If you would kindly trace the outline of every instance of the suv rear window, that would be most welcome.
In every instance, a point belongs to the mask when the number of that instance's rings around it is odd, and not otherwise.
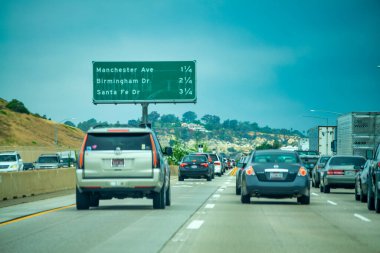
[[[111,150],[116,150],[118,147],[121,150],[152,150],[151,144],[150,135],[149,133],[92,133],[87,135],[88,137],[85,146],[85,150],[89,151],[90,150],[94,151]]]
[[[207,162],[207,157],[203,155],[192,155],[190,156],[186,156],[183,158],[183,162]]]

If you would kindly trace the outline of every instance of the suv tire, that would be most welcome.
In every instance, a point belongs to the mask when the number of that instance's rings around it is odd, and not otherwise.
[[[153,208],[156,209],[165,209],[166,201],[165,187],[163,186],[160,191],[161,192],[154,192],[153,195]]]
[[[79,192],[78,188],[76,188],[76,206],[77,210],[88,210],[90,206],[90,197],[88,193],[83,192]]]
[[[168,188],[168,190],[167,188],[165,195],[166,193],[166,206],[170,206],[171,204],[171,193],[170,182]]]
[[[374,208],[374,199],[372,195],[372,192],[370,182],[368,185],[367,201],[367,206],[368,210],[374,210],[375,206]]]

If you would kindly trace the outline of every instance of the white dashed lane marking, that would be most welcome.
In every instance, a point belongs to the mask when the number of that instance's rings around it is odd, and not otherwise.
[[[328,200],[327,202],[330,204],[335,206],[338,205],[338,204],[332,201]]]
[[[206,204],[205,208],[210,209],[214,208],[215,206],[215,204]]]
[[[359,219],[366,222],[371,222],[371,220],[361,215],[355,213],[354,216]]]
[[[187,227],[187,229],[199,229],[202,225],[204,222],[203,220],[195,220],[191,222]]]
[[[315,196],[319,196],[319,194],[313,192],[312,195]]]

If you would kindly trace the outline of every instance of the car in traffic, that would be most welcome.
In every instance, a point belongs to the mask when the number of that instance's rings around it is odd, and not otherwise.
[[[220,178],[224,172],[223,169],[222,161],[221,160],[217,154],[212,154],[214,153],[210,154],[210,156],[213,162],[214,168],[214,175],[218,175]]]
[[[371,162],[372,160],[371,165],[369,168],[368,182],[367,201],[367,208],[370,210],[374,210],[377,212],[375,213],[380,213],[380,159],[380,145],[379,143],[375,151],[375,155],[372,157]]]
[[[313,169],[312,170],[312,174],[311,172],[312,178],[312,186],[316,188],[319,188],[320,182],[320,170],[323,169],[326,163],[330,158],[332,156],[320,156],[320,157],[316,163]]]
[[[170,170],[165,155],[172,155],[172,150],[169,146],[163,150],[154,132],[149,128],[109,128],[93,128],[89,130],[85,136],[79,156],[79,160],[76,171],[76,206],[78,210],[89,209],[89,207],[99,207],[99,200],[105,200],[115,198],[121,199],[128,198],[144,198],[153,199],[153,209],[163,209],[171,204],[170,177]]]
[[[190,153],[190,155],[205,155],[207,157],[207,161],[211,170],[212,175],[211,179],[214,179],[215,175],[214,171],[215,171],[214,167],[214,163],[212,157],[211,158],[211,153],[203,152],[193,152],[195,153]]]
[[[59,155],[57,154],[41,154],[38,158],[36,162],[34,164],[34,168],[37,169],[56,169],[62,167],[61,164],[62,161],[61,160]]]
[[[326,193],[330,193],[331,188],[340,188],[355,189],[355,178],[356,174],[366,162],[365,158],[361,156],[351,156],[337,155],[330,158],[323,169],[320,171],[321,175],[320,186],[320,191]]]
[[[23,169],[23,163],[22,159],[20,155],[17,151],[4,151],[0,152],[0,172],[9,172],[22,171]]]
[[[241,201],[244,205],[250,203],[250,197],[283,198],[291,198],[296,197],[299,204],[310,204],[310,189],[309,176],[307,170],[303,166],[298,154],[293,151],[275,150],[255,150],[250,156],[242,174],[241,183]]]
[[[249,157],[247,156],[243,156],[238,162],[236,166],[236,172],[235,176],[236,178],[235,193],[236,195],[240,195],[241,193],[241,176],[244,170],[245,166],[247,163]]]
[[[363,202],[366,202],[367,200],[368,184],[369,174],[369,170],[372,165],[373,160],[367,160],[365,164],[364,163],[364,168],[363,168],[356,174],[355,179],[355,200]]]
[[[191,154],[183,157],[182,161],[180,163],[178,171],[178,181],[184,181],[185,178],[204,178],[208,181],[212,181],[213,169],[210,165],[211,161],[210,163],[208,156],[204,154]]]
[[[314,151],[310,150],[306,151],[302,150],[298,150],[295,152],[297,152],[301,160],[303,165],[307,170],[309,174],[310,177],[312,177],[312,170],[317,162],[320,156],[318,151]]]

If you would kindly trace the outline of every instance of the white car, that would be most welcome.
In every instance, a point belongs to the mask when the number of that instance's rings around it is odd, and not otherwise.
[[[7,172],[22,171],[23,169],[23,162],[19,153],[15,151],[8,151],[6,152],[0,152],[0,172]]]
[[[218,175],[219,177],[224,173],[222,163],[218,155],[216,154],[210,154],[212,161],[213,159],[214,167],[214,174]]]

